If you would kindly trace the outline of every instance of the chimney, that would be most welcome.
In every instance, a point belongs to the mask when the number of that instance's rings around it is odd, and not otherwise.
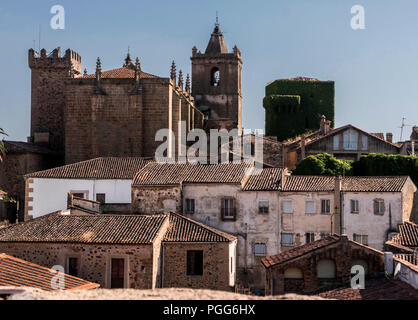
[[[337,176],[335,177],[334,186],[334,217],[332,223],[333,224],[332,229],[332,233],[339,234],[344,234],[343,218],[342,211],[342,205],[341,207],[342,201],[342,176]]]
[[[325,115],[322,115],[320,123],[320,130],[323,135],[325,135],[329,133],[330,131],[331,122],[328,119],[327,121]]]
[[[394,271],[393,253],[391,252],[384,252],[384,258],[385,272],[390,275],[393,275]]]
[[[393,143],[393,134],[391,133],[386,133],[386,141],[392,143]]]

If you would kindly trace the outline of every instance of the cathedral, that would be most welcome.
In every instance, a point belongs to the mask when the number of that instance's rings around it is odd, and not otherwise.
[[[37,53],[33,48],[28,51],[28,63],[31,70],[31,118],[30,135],[27,142],[15,141],[5,141],[7,156],[4,162],[0,164],[0,188],[16,200],[15,208],[22,217],[24,205],[25,193],[24,175],[28,173],[99,157],[111,156],[116,157],[145,157],[153,158],[157,148],[162,142],[155,139],[156,132],[161,129],[172,129],[178,142],[181,135],[195,128],[209,129],[242,129],[241,113],[242,107],[241,84],[242,61],[240,52],[235,45],[230,53],[218,23],[216,23],[205,51],[201,52],[196,47],[192,47],[191,66],[191,77],[186,75],[185,80],[182,70],[177,71],[174,60],[168,77],[162,77],[144,71],[138,58],[133,61],[129,53],[119,68],[103,71],[101,59],[97,59],[95,74],[88,74],[82,67],[82,56],[69,48],[62,54],[59,47],[48,54],[44,48]],[[14,217],[8,214],[8,219],[12,222]]]
[[[102,70],[101,59],[97,59],[96,70],[93,75],[82,71],[81,56],[69,48],[62,57],[59,48],[48,55],[44,49],[38,54],[33,49],[29,50],[29,66],[31,70],[31,129],[30,142],[47,147],[58,153],[66,164],[103,156],[128,156],[153,157],[160,141],[155,141],[155,135],[158,130],[165,128],[173,130],[176,138],[179,131],[179,121],[185,122],[187,132],[195,128],[209,129],[234,128],[241,130],[241,73],[242,67],[241,54],[236,46],[229,53],[220,26],[216,24],[204,54],[194,46],[192,50],[192,78],[188,74],[185,81],[181,70],[177,73],[174,61],[171,67],[170,77],[161,77],[143,71],[138,58],[133,62],[129,53],[121,67],[110,70]]]

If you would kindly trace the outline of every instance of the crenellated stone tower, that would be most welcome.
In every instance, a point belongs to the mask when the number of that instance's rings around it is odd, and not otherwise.
[[[242,66],[241,53],[235,45],[232,53],[229,53],[222,33],[218,22],[216,22],[215,27],[208,44],[205,53],[199,52],[195,46],[192,50],[192,95],[195,99],[196,105],[208,118],[206,128],[225,128],[227,129],[238,128],[241,133],[242,126],[242,105],[241,82]]]
[[[32,49],[29,50],[28,57],[29,66],[31,70],[31,123],[30,142],[37,144],[44,145],[56,152],[63,155],[65,150],[64,137],[65,82],[69,79],[80,77],[82,72],[81,65],[81,56],[77,53],[68,49],[62,57],[59,47],[47,55],[46,49],[42,49],[39,54]]]

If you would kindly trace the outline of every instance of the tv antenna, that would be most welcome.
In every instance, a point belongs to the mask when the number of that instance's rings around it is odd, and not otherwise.
[[[413,125],[405,124],[405,122],[406,118],[404,116],[402,119],[402,125],[399,127],[397,127],[401,129],[400,141],[402,142],[403,138],[403,131],[405,127],[409,127]]]

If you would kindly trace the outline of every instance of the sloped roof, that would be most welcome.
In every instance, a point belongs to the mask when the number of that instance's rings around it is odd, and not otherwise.
[[[309,254],[317,250],[337,243],[341,241],[347,241],[351,243],[361,247],[367,250],[372,251],[378,254],[384,254],[377,250],[348,239],[346,236],[342,236],[334,234],[326,237],[322,239],[299,246],[282,252],[276,255],[264,258],[261,261],[263,265],[267,268],[298,258],[304,255]]]
[[[0,242],[40,242],[69,243],[104,244],[149,244],[153,242],[164,222],[167,217],[166,215],[154,215],[150,216],[138,215],[65,215],[58,212],[47,215],[22,223],[5,228],[0,230]]]
[[[281,189],[282,177],[284,169],[282,168],[264,168],[260,174],[255,174],[251,175],[243,188],[244,191],[261,191],[266,190],[273,191],[277,190],[277,191]]]
[[[138,157],[102,157],[100,158],[92,159],[42,171],[32,173],[25,175],[25,178],[54,178],[77,179],[132,179],[136,173],[148,163],[150,159]]]
[[[407,221],[403,223],[403,224],[399,226],[399,235],[394,237],[393,237],[391,241],[388,241],[402,246],[411,247],[418,247],[418,225],[412,222]]]
[[[153,243],[167,221],[169,225],[164,237],[164,242],[227,242],[235,240],[235,236],[226,233],[175,213],[148,215],[122,215],[92,214],[88,215],[66,214],[62,211],[54,213],[22,223],[5,228],[0,230],[0,242],[41,243],[72,243],[95,244],[125,244],[136,245]]]
[[[52,291],[51,283],[52,279],[56,274],[52,273],[51,269],[44,267],[4,254],[0,254],[0,286],[15,287],[30,287],[37,288],[48,291]],[[99,284],[94,283],[75,277],[63,273],[64,281],[64,290],[70,290],[93,289],[99,287]]]
[[[375,279],[367,279],[365,283],[365,289],[352,289],[350,284],[345,285],[334,289],[325,291],[318,294],[320,297],[328,299],[347,300],[418,300],[418,291],[408,284],[402,281],[393,279],[393,278],[382,277]]]
[[[234,236],[229,234],[208,226],[204,224],[178,214],[170,213],[170,226],[167,232],[164,237],[164,242],[229,242],[234,240],[237,238]]]
[[[244,162],[237,164],[232,163],[224,164],[205,165],[203,164],[183,164],[159,163],[151,162],[139,171],[133,179],[133,186],[172,185],[176,185],[187,182],[188,183],[223,183],[240,184],[245,175],[246,170],[252,166]]]
[[[401,192],[403,187],[408,179],[407,176],[351,176],[347,177],[342,177],[342,190],[346,192]],[[293,175],[286,177],[284,186],[282,191],[297,192],[312,192],[319,191],[330,192],[335,190],[335,181],[337,177],[331,176],[311,176]]]
[[[220,30],[219,25],[216,25],[212,34],[205,52],[207,54],[228,53],[227,47],[222,33]]]
[[[125,67],[120,67],[122,68],[118,68],[102,72],[102,78],[132,78],[132,80],[135,76],[135,71],[133,68]],[[154,75],[144,72],[140,71],[140,78],[159,78],[158,76]],[[82,77],[84,78],[95,78],[97,74],[93,73],[95,74],[89,74]]]

